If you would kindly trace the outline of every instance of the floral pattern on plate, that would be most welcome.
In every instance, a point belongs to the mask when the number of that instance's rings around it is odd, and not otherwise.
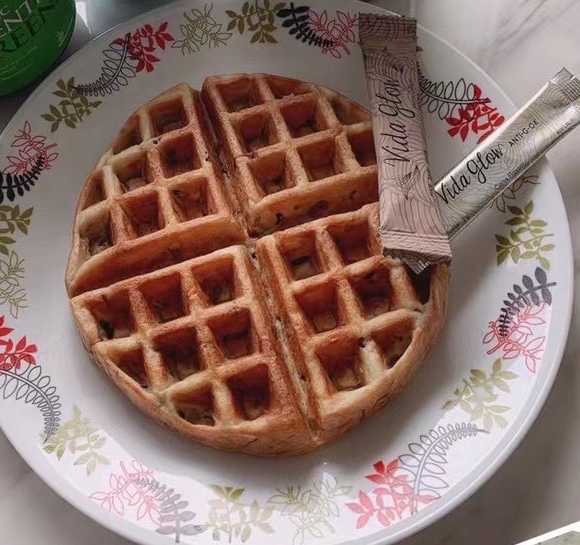
[[[337,68],[344,66],[347,74],[356,68],[357,14],[361,7],[348,0],[318,2],[315,9],[301,3],[233,0],[219,3],[184,2],[129,23],[95,41],[78,60],[66,63],[50,76],[24,115],[17,116],[0,143],[0,307],[7,315],[0,320],[0,398],[5,407],[0,422],[20,450],[37,448],[34,468],[56,475],[50,481],[81,492],[93,517],[106,512],[123,522],[106,524],[133,538],[133,526],[150,531],[151,542],[240,543],[344,543],[364,537],[391,544],[390,530],[404,526],[410,534],[413,523],[437,503],[454,501],[462,494],[458,484],[469,474],[462,459],[468,455],[476,468],[522,420],[526,405],[552,378],[557,364],[549,331],[554,325],[554,313],[563,307],[561,285],[567,285],[562,263],[570,259],[560,240],[568,228],[554,213],[543,186],[555,183],[543,172],[525,174],[489,210],[490,229],[485,236],[497,286],[484,295],[490,304],[473,314],[460,333],[480,340],[469,357],[452,362],[458,370],[434,388],[428,417],[417,421],[392,444],[380,440],[379,426],[372,423],[359,433],[370,454],[360,453],[362,462],[344,454],[348,447],[332,445],[323,454],[285,466],[268,461],[257,469],[243,456],[238,463],[249,471],[225,471],[233,459],[199,449],[191,467],[182,467],[183,475],[163,467],[154,469],[110,424],[108,411],[83,396],[83,389],[102,379],[95,369],[85,382],[86,359],[63,304],[57,316],[50,304],[45,311],[39,289],[43,260],[49,259],[42,236],[56,220],[50,205],[50,191],[64,190],[62,178],[78,160],[93,161],[115,130],[110,123],[124,119],[135,108],[135,93],[142,98],[183,79],[198,77],[199,68],[214,59],[211,70],[218,70],[224,54],[273,55],[274,61],[264,61],[263,71],[281,71],[280,59],[305,58],[312,68],[305,67],[297,76],[336,84],[344,92],[354,89]],[[479,72],[462,60],[438,76],[433,59],[441,58],[441,46],[432,38],[421,36],[421,86],[427,134],[445,131],[450,149],[458,144],[465,153],[504,123],[508,106]],[[424,402],[412,391],[387,411],[407,411],[412,402],[418,412]],[[100,397],[111,395],[110,404],[120,407],[109,383]],[[54,250],[59,267],[64,271],[65,250]],[[175,81],[158,81],[157,73],[169,74],[176,71]],[[49,346],[43,327],[62,342]],[[95,151],[87,150],[85,135],[93,134]],[[69,192],[78,194],[83,180],[81,176]],[[328,458],[332,471],[315,460]],[[38,347],[27,338],[45,339]],[[57,227],[69,229],[69,217]],[[70,388],[70,376],[80,389]],[[167,441],[168,452],[177,447]],[[191,64],[196,55],[203,63]]]

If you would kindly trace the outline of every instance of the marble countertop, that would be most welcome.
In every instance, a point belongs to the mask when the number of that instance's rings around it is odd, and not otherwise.
[[[580,519],[580,496],[577,470],[580,453],[580,369],[578,363],[580,336],[574,334],[580,326],[580,283],[576,275],[575,304],[570,336],[555,385],[541,414],[521,445],[489,482],[459,508],[424,531],[404,541],[402,545],[470,543],[469,545],[508,545],[517,543]],[[575,0],[489,0],[482,2],[471,0],[374,0],[376,4],[417,17],[422,25],[440,35],[480,65],[508,94],[517,105],[522,104],[561,67],[565,66],[575,74],[580,74],[580,62],[578,30],[580,23],[580,3]],[[0,431],[0,542],[4,544],[33,545],[58,543],[62,545],[129,545],[128,541],[113,534],[78,512],[53,492],[28,468]],[[166,3],[160,0],[77,0],[79,15],[75,34],[66,54],[73,52],[93,37],[111,26],[145,10]],[[576,130],[550,152],[548,157],[561,187],[570,222],[576,264],[580,255],[580,182],[580,130]],[[0,100],[0,130],[2,129],[30,90]]]

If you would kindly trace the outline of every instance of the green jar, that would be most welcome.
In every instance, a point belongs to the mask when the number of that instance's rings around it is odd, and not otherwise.
[[[0,96],[7,94],[20,89],[40,76],[49,69],[65,49],[73,33],[76,17],[75,0],[0,0]]]

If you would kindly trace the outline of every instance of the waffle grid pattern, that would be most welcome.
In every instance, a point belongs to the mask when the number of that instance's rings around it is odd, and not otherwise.
[[[213,425],[225,422],[229,424],[245,420],[252,421],[270,410],[268,402],[261,408],[259,400],[269,400],[268,368],[274,355],[264,316],[259,310],[251,309],[251,301],[258,296],[253,286],[254,273],[243,246],[233,246],[141,278],[135,283],[133,279],[116,284],[114,291],[102,289],[78,296],[76,304],[87,311],[88,343],[98,346],[98,355],[114,362],[143,388],[168,397],[176,407],[189,407],[188,421]],[[252,375],[262,380],[244,382],[244,375]],[[197,404],[200,414],[193,414]],[[235,361],[235,366],[227,366]]]
[[[412,283],[405,267],[401,263],[382,256],[379,241],[372,234],[378,229],[378,211],[376,205],[368,205],[358,212],[332,216],[258,240],[258,253],[268,272],[278,300],[277,307],[286,309],[286,329],[294,334],[293,345],[301,352],[294,374],[309,377],[311,399],[303,399],[302,403],[315,413],[319,422],[333,421],[333,415],[351,415],[348,420],[358,418],[361,410],[358,397],[353,393],[386,377],[412,343],[423,321],[424,304]]]
[[[251,233],[260,236],[332,214],[358,209],[363,205],[377,200],[376,166],[371,121],[363,108],[335,93],[309,84],[263,75],[234,79],[216,76],[205,79],[202,91],[213,121],[225,145],[230,169],[235,172],[234,181]]]
[[[219,173],[219,166],[213,155],[214,147],[198,94],[181,85],[165,99],[160,98],[134,114],[92,175],[81,197],[77,214],[73,252],[68,283],[75,284],[74,293],[122,280],[125,274],[141,274],[181,260],[205,254],[221,247],[246,240],[243,229],[234,217],[231,203],[226,197]],[[120,259],[104,274],[100,269],[97,283],[91,274],[100,260],[110,259],[111,253]],[[83,265],[88,265],[88,277],[83,284]]]
[[[438,334],[445,306],[446,271],[436,268],[430,281],[412,280],[402,263],[382,256],[378,236],[377,171],[370,119],[362,108],[334,92],[294,80],[266,75],[208,77],[200,94],[184,84],[170,89],[133,114],[90,176],[79,200],[66,282],[74,314],[85,346],[105,371],[143,411],[176,431],[216,447],[262,455],[292,454],[307,451],[336,436],[383,406],[391,395],[402,388]]]

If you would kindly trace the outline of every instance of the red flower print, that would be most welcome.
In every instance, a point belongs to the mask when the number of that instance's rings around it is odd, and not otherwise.
[[[161,60],[152,53],[158,48],[165,51],[166,43],[174,41],[173,37],[167,30],[168,22],[163,22],[156,31],[149,23],[130,34],[128,50],[130,57],[137,62],[135,69],[136,73],[145,70],[149,72],[153,71],[155,63]],[[114,40],[113,43],[120,45],[124,45],[126,37]]]
[[[34,166],[41,157],[43,161],[42,166],[44,170],[50,169],[58,154],[54,149],[58,145],[55,143],[47,143],[45,136],[37,135],[32,135],[30,123],[26,120],[22,128],[15,133],[14,138],[10,145],[10,147],[15,149],[14,154],[5,156],[9,164],[4,170],[4,172],[14,175],[22,174]]]
[[[359,515],[356,524],[357,529],[362,528],[376,515],[378,522],[383,526],[389,526],[394,522],[400,521],[415,512],[417,503],[426,504],[436,499],[434,496],[426,495],[415,496],[413,489],[409,482],[409,474],[401,468],[401,461],[397,457],[386,465],[381,461],[374,464],[375,473],[367,476],[366,478],[377,485],[371,492],[370,495],[361,490],[358,496],[358,502],[346,503],[347,507],[353,512]]]
[[[484,344],[494,344],[487,352],[489,355],[501,349],[503,359],[510,360],[523,357],[526,366],[530,372],[536,373],[538,365],[542,358],[545,345],[546,335],[540,335],[537,329],[547,323],[542,315],[548,305],[544,302],[539,305],[527,305],[519,310],[512,318],[506,333],[500,330],[500,318],[489,322],[488,332],[483,339]]]
[[[365,477],[375,485],[370,491],[358,490],[358,501],[346,503],[347,508],[357,515],[356,529],[365,527],[370,521],[375,520],[382,526],[389,526],[417,513],[422,507],[440,498],[444,490],[450,487],[444,477],[449,459],[449,451],[456,442],[475,437],[481,433],[489,433],[470,422],[457,422],[446,426],[438,426],[420,435],[417,441],[409,443],[407,451],[389,462],[378,461],[373,465],[374,473]]]
[[[28,344],[26,336],[23,337],[15,344],[13,340],[7,337],[13,332],[13,328],[4,327],[4,317],[0,317],[0,369],[7,370],[16,369],[20,369],[23,362],[32,365],[37,364],[34,355],[37,351],[36,344]]]
[[[499,113],[495,107],[492,108],[490,99],[482,98],[482,93],[481,88],[476,85],[474,87],[474,101],[458,109],[459,117],[450,116],[445,118],[446,122],[452,127],[448,129],[448,134],[452,137],[459,135],[464,142],[470,132],[480,135],[477,141],[478,144],[484,140],[498,127],[505,121],[504,116]]]
[[[318,36],[330,43],[330,45],[322,48],[322,52],[331,55],[336,58],[340,58],[344,54],[350,55],[351,52],[348,46],[356,41],[356,36],[354,30],[358,22],[358,17],[349,13],[338,10],[334,19],[329,18],[327,10],[323,10],[320,14],[310,8],[309,13],[309,22],[311,29],[315,31]]]

